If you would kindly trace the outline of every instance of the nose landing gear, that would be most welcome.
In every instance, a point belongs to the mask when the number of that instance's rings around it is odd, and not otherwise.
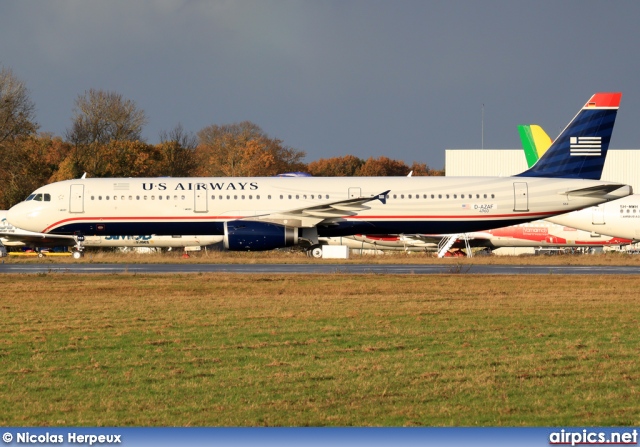
[[[82,258],[83,256],[83,251],[85,247],[83,247],[82,242],[84,242],[85,238],[82,234],[77,234],[73,236],[76,243],[72,256],[74,259],[78,260]]]

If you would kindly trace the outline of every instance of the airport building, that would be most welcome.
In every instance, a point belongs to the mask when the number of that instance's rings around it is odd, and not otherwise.
[[[492,149],[446,149],[445,176],[511,176],[525,171],[527,167],[524,151],[520,149],[506,149],[502,150]],[[636,150],[632,149],[628,150],[609,149],[603,171],[602,180],[613,181],[633,186],[634,193],[640,194],[640,149]]]

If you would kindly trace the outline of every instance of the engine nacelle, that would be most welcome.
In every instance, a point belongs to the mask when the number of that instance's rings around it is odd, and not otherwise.
[[[271,223],[239,220],[224,222],[224,245],[226,249],[233,251],[260,251],[269,250],[291,246],[298,244],[298,229],[294,227],[289,227]]]

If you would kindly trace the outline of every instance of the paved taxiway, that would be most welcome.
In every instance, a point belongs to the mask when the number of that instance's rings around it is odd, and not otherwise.
[[[559,274],[563,275],[594,274],[640,275],[640,266],[563,266],[553,265],[549,266],[529,265],[463,265],[385,264],[211,264],[99,264],[80,263],[59,265],[45,264],[0,264],[0,273],[36,274],[40,273],[103,274],[125,273],[148,274],[216,273],[261,274],[328,274],[332,273],[361,274],[469,274],[494,275],[535,274]]]

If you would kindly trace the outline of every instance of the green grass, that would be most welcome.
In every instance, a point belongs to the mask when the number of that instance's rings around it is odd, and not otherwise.
[[[311,426],[586,425],[639,425],[638,402],[640,395],[639,280],[629,276],[479,276],[471,275],[397,276],[375,275],[229,275],[207,274],[168,276],[46,274],[37,276],[11,275],[0,276],[2,317],[0,324],[0,425],[197,426]]]

